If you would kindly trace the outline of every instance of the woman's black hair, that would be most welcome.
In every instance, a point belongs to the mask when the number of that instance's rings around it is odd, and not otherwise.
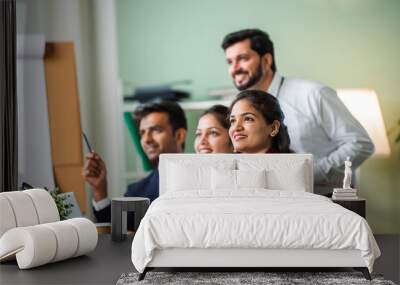
[[[266,92],[258,90],[246,90],[239,93],[231,104],[229,109],[229,113],[231,113],[233,107],[238,101],[243,100],[247,100],[257,111],[261,113],[267,124],[272,124],[276,120],[280,122],[280,127],[277,135],[273,137],[272,144],[272,148],[279,153],[294,153],[290,148],[290,139],[286,125],[284,123],[284,115],[279,104],[278,100],[272,95]]]
[[[218,104],[212,106],[206,110],[201,114],[200,118],[208,114],[210,114],[214,116],[221,125],[222,126],[226,129],[228,130],[230,126],[229,119],[229,108],[225,106]]]

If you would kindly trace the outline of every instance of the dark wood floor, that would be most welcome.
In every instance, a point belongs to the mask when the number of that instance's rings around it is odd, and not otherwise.
[[[130,256],[132,237],[123,242],[117,243],[112,242],[109,235],[100,235],[98,246],[95,250],[87,255],[27,270],[19,270],[15,261],[0,264],[0,285],[13,284],[96,284],[115,284],[121,274],[134,271]],[[397,284],[400,284],[400,235],[374,235],[383,255],[375,261],[374,273],[379,273],[384,275],[385,279],[391,280]],[[314,271],[311,269],[306,269],[306,271]],[[332,267],[331,271],[336,271]]]
[[[400,284],[400,235],[374,235],[381,251],[381,257],[376,260],[374,266],[374,272],[379,273],[384,275],[385,279],[391,280],[397,284]]]

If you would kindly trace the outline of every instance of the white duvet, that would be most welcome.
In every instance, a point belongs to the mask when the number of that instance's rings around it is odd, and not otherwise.
[[[359,249],[371,273],[374,261],[380,255],[380,251],[365,219],[354,213],[332,202],[328,198],[318,195],[304,192],[288,191],[274,191],[250,189],[226,193],[219,196],[202,194],[201,196],[195,191],[174,192],[165,194],[154,201],[141,222],[133,241],[132,248],[132,261],[136,269],[141,273],[152,258],[155,249],[175,248],[256,248],[323,249]]]

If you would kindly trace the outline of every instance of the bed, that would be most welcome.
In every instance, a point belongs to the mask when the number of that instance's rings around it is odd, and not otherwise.
[[[370,279],[374,261],[381,254],[366,220],[360,216],[334,203],[324,196],[313,194],[313,168],[312,155],[306,154],[161,154],[159,163],[160,185],[160,197],[153,202],[142,220],[132,243],[132,261],[136,269],[141,273],[138,279],[143,279],[147,271],[159,267],[235,267],[241,269],[259,267],[351,267],[361,270],[366,278]]]

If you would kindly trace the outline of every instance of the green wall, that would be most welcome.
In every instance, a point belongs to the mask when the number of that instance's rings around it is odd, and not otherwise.
[[[117,0],[117,25],[119,69],[119,75],[129,86],[142,86],[165,83],[177,80],[190,79],[194,82],[187,87],[195,100],[206,99],[209,88],[232,87],[220,44],[224,35],[237,29],[257,27],[267,31],[275,43],[277,67],[282,74],[319,80],[335,88],[371,88],[377,91],[387,129],[395,125],[400,118],[400,71],[400,0],[282,0],[278,1],[254,0],[167,0]],[[400,233],[400,164],[399,145],[393,145],[394,137],[390,137],[392,154],[388,159],[370,158],[361,168],[359,194],[367,199],[367,218],[375,233]],[[198,113],[189,114],[189,125],[193,128],[196,124]],[[192,143],[194,135],[189,135],[187,151],[193,151]]]

